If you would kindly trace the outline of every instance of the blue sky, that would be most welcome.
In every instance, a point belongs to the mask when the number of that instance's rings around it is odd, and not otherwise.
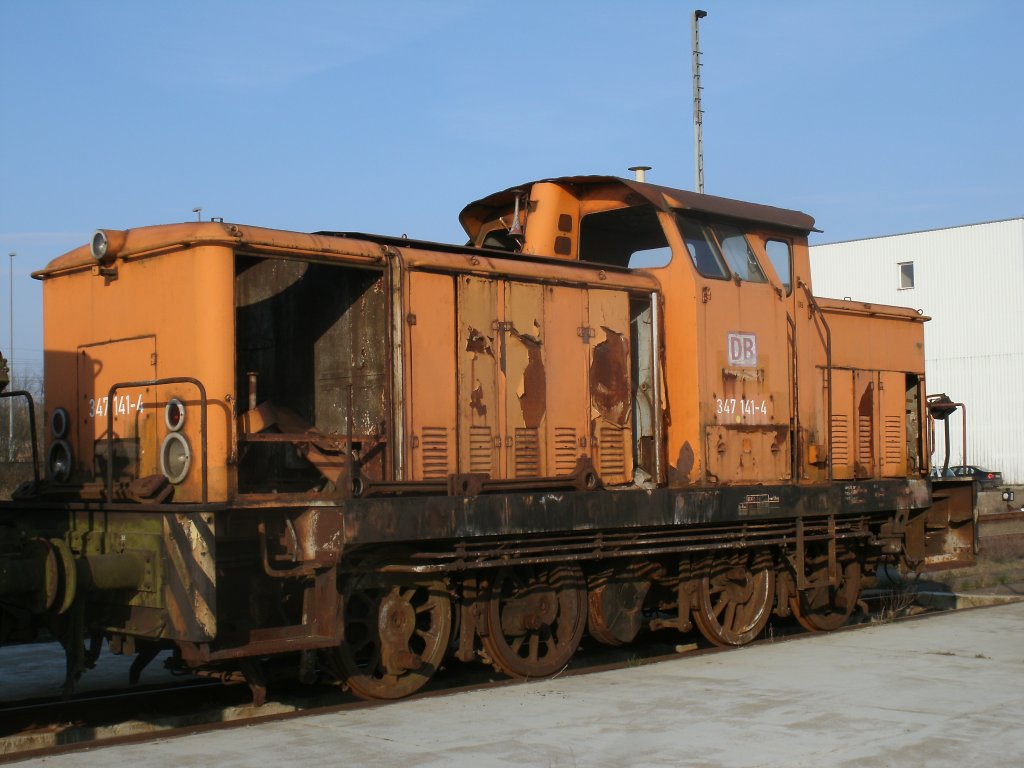
[[[445,0],[378,2],[147,2],[0,0],[0,257],[15,250],[15,363],[41,366],[41,290],[28,273],[86,240],[96,227],[120,228],[185,220],[201,205],[204,217],[297,230],[339,229],[459,242],[458,212],[466,202],[533,178],[582,173],[628,174],[630,164],[652,165],[649,181],[692,189],[693,169],[690,62],[690,13],[702,6],[705,180],[708,193],[799,209],[816,217],[825,242],[1024,215],[1023,4],[1017,1],[729,0],[611,2]],[[8,264],[0,264],[0,349],[8,352]]]

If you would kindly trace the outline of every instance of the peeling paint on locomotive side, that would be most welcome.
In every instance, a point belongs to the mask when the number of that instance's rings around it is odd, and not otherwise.
[[[539,428],[546,413],[546,398],[547,392],[545,368],[540,340],[518,332],[513,329],[512,333],[523,345],[527,352],[528,361],[516,390],[523,421],[528,428]]]
[[[614,424],[623,425],[629,412],[630,396],[629,361],[629,346],[622,334],[605,326],[601,326],[606,336],[603,341],[594,346],[590,370],[591,398],[599,414]]]
[[[470,325],[467,329],[467,341],[465,346],[465,350],[472,353],[485,354],[494,359],[493,342],[494,338],[483,334],[475,328]]]
[[[546,494],[540,497],[539,502],[541,506],[546,508],[548,504],[557,504],[562,502],[564,497],[560,494]]]
[[[483,385],[478,383],[476,387],[470,394],[470,406],[473,412],[482,417],[486,417],[488,409],[484,398]]]

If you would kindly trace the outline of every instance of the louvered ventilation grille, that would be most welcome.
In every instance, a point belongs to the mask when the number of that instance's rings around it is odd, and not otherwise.
[[[559,476],[568,475],[574,471],[577,457],[577,433],[574,427],[556,427],[554,436],[555,444],[555,474]]]
[[[842,466],[850,466],[850,444],[851,438],[849,420],[847,415],[843,414],[834,414],[832,418],[832,443],[833,465]]]
[[[904,455],[903,446],[903,419],[897,416],[885,417],[884,426],[884,459],[887,465],[897,465],[903,462]]]
[[[448,440],[448,433],[446,427],[423,427],[421,434],[421,449],[423,473],[423,478],[445,478],[449,475]]]
[[[601,427],[599,440],[600,456],[600,472],[603,477],[620,476],[625,474],[625,459],[623,431],[608,427]]]
[[[540,476],[540,455],[538,435],[536,428],[516,428],[515,433],[515,471],[516,477],[523,477]]]
[[[872,438],[872,417],[861,415],[858,421],[858,443],[857,447],[858,455],[858,462],[863,465],[869,466],[873,463]]]
[[[469,430],[469,471],[473,473],[485,473],[489,475],[493,475],[494,448],[490,426],[471,426]]]

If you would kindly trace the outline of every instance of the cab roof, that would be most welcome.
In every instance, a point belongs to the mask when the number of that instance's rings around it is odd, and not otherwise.
[[[506,212],[514,203],[516,195],[539,183],[554,183],[567,188],[582,200],[590,189],[605,185],[622,185],[663,210],[673,209],[743,220],[807,234],[815,230],[813,217],[802,212],[662,186],[613,176],[587,175],[540,179],[503,190],[469,204],[460,212],[460,222],[471,240],[475,238],[483,225]]]

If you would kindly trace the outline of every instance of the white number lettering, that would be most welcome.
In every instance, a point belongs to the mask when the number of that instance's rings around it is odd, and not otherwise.
[[[758,401],[751,399],[721,398],[717,398],[715,402],[716,409],[715,411],[717,415],[721,415],[726,414],[731,415],[737,413],[737,408],[742,416],[755,416],[759,414],[764,416],[768,415],[767,405],[765,400]]]
[[[116,396],[111,403],[109,397],[89,399],[88,414],[90,418],[99,418],[107,416],[112,407],[115,415],[130,415],[134,411],[140,413],[144,411],[143,396],[140,392],[136,401],[132,401],[130,394]]]

